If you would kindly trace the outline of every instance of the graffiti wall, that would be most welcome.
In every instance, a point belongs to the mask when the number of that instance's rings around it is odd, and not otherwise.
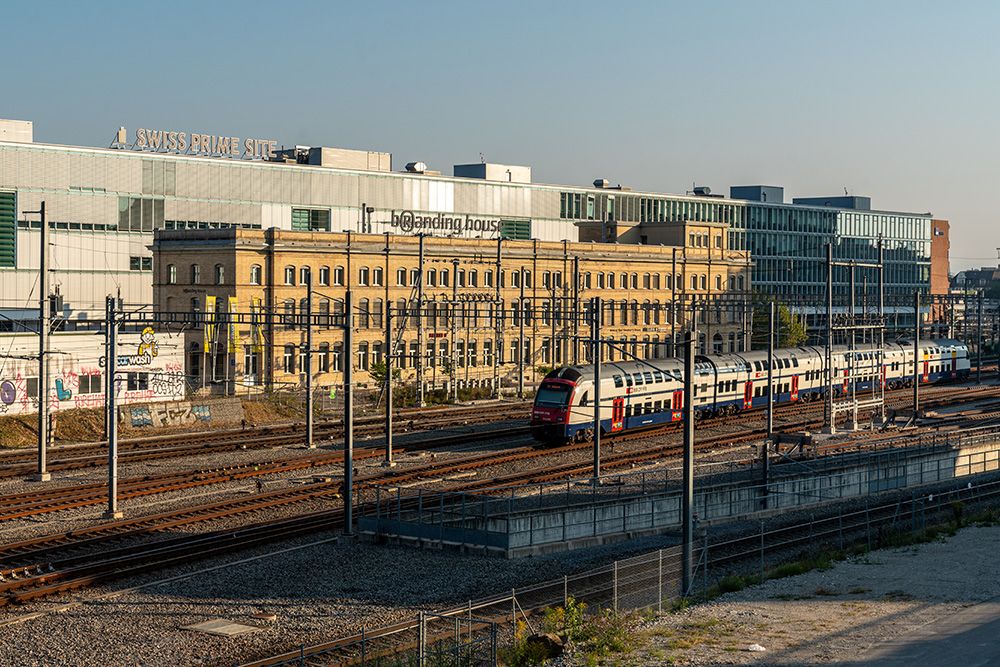
[[[133,428],[169,426],[174,427],[232,423],[239,423],[244,417],[241,399],[219,399],[208,402],[184,402],[136,404],[119,408],[119,420]]]
[[[184,399],[186,385],[183,369],[183,337],[146,328],[142,333],[119,333],[114,384],[116,402],[121,405]],[[104,407],[107,378],[105,352],[105,338],[103,332],[67,332],[50,335],[48,360],[49,370],[48,386],[41,392],[52,413],[68,408]],[[37,412],[39,395],[38,337],[26,334],[0,335],[0,414],[23,414]]]

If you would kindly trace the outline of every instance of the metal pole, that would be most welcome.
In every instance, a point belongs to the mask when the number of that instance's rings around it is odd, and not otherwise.
[[[592,328],[592,354],[594,362],[594,433],[593,437],[594,443],[594,449],[593,453],[594,467],[593,475],[596,483],[600,476],[601,413],[601,358],[602,354],[601,331],[602,301],[600,297],[595,297],[591,300]]]
[[[693,532],[694,442],[694,372],[695,342],[693,329],[686,333],[685,348],[685,361],[684,376],[685,380],[684,399],[684,434],[682,524],[682,595],[686,596],[690,588],[693,562],[692,546]]]
[[[312,274],[310,268],[306,272],[306,287],[307,291],[306,304],[306,345],[305,376],[306,406],[306,447],[315,448],[313,437],[314,428],[312,375],[313,377],[313,361],[312,357],[313,349],[312,302]]]
[[[391,467],[395,465],[392,456],[392,410],[393,406],[392,385],[392,374],[393,370],[392,359],[393,355],[392,342],[392,329],[391,316],[392,308],[386,305],[386,320],[385,339],[386,343],[385,370],[386,375],[385,380],[386,409],[385,424],[385,435],[386,457],[384,465]]]
[[[981,384],[982,350],[983,339],[982,338],[983,314],[983,292],[981,288],[978,293],[978,313],[977,336],[977,369],[976,378],[977,384]]]
[[[828,243],[826,247],[827,261],[827,275],[826,279],[827,301],[826,373],[827,385],[824,420],[826,426],[831,434],[835,432],[835,417],[833,411],[834,374],[832,349],[833,343],[833,284],[832,277],[833,269],[832,244]]]
[[[524,268],[522,265],[519,270],[520,274],[519,285],[520,283],[520,298],[518,306],[520,311],[519,318],[518,362],[518,397],[524,399],[524,322],[526,311],[524,307]]]
[[[353,430],[353,290],[348,290],[345,295],[344,334],[344,391],[344,485],[343,492],[345,519],[344,530],[345,535],[353,535],[353,441],[354,437]]]
[[[115,311],[116,303],[114,297],[108,296],[106,300],[106,357],[105,361],[106,379],[105,393],[109,459],[108,508],[103,516],[107,519],[117,519],[123,516],[122,512],[118,510],[117,504],[118,458],[118,433],[115,386],[116,382],[117,354],[116,350],[117,324],[115,320]]]
[[[769,302],[768,356],[768,362],[767,381],[768,385],[767,404],[767,436],[762,451],[761,459],[762,471],[762,510],[767,508],[767,496],[769,476],[769,455],[774,439],[773,419],[774,415],[773,382],[775,315],[775,303],[773,299]]]
[[[671,332],[670,355],[672,358],[676,358],[676,324],[677,312],[676,295],[677,287],[676,283],[677,279],[677,246],[672,249],[672,264],[671,287]]]
[[[850,327],[850,343],[849,347],[850,355],[850,359],[847,364],[849,369],[849,383],[852,411],[852,418],[851,429],[856,431],[858,427],[857,420],[857,404],[856,381],[857,368],[856,361],[857,356],[856,349],[855,309],[856,266],[852,259],[849,269],[850,276],[849,297],[850,309],[847,322]]]
[[[503,315],[501,286],[502,282],[502,244],[503,236],[497,239],[496,273],[495,280],[495,299],[493,309],[494,320],[493,367],[493,394],[495,398],[500,398],[500,374],[499,363],[501,352],[503,324],[502,319]]]
[[[885,374],[885,324],[884,301],[884,250],[882,238],[880,233],[878,243],[878,304],[879,326],[879,345],[880,373]],[[879,381],[879,409],[880,421],[884,423],[886,418],[885,407],[885,382]]]
[[[451,361],[451,384],[452,404],[458,404],[457,385],[458,377],[457,336],[458,314],[459,307],[457,290],[458,288],[458,274],[459,260],[455,257],[452,261],[453,266],[452,283],[453,292],[452,297],[450,325],[451,331],[451,347],[450,351]]]
[[[919,372],[919,347],[920,325],[919,317],[920,305],[920,294],[918,290],[914,295],[914,313],[915,317],[914,328],[914,345],[913,349],[914,353],[913,372],[914,370],[913,417],[915,421],[919,408],[919,383],[920,379]]]
[[[41,224],[40,229],[39,342],[38,413],[38,469],[33,477],[33,481],[50,481],[51,475],[47,470],[46,458],[49,435],[49,367],[47,358],[50,321],[48,251],[48,231],[46,215],[46,205],[43,200],[40,207]]]
[[[418,407],[425,407],[424,375],[423,359],[424,349],[424,296],[423,292],[424,254],[424,234],[419,234],[418,283],[417,331],[418,335],[418,346],[416,360],[418,391]],[[457,278],[452,276],[453,281]]]

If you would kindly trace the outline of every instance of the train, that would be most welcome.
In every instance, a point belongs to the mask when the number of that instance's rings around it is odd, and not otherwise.
[[[683,420],[684,408],[684,360],[675,358],[605,362],[601,362],[601,392],[600,426],[602,434],[611,434]],[[694,362],[694,418],[728,415],[768,405],[768,351],[760,350],[726,354],[696,355]],[[531,431],[535,440],[553,444],[592,439],[595,427],[594,384],[594,365],[563,366],[546,374],[535,395],[531,415]],[[850,392],[852,365],[856,392],[870,391],[880,385],[890,390],[913,385],[913,341],[899,341],[879,346],[833,346],[832,353],[835,396]],[[773,399],[775,404],[823,400],[828,389],[825,347],[798,347],[773,350]],[[966,379],[970,372],[969,347],[963,342],[951,339],[920,340],[918,346],[920,383]]]

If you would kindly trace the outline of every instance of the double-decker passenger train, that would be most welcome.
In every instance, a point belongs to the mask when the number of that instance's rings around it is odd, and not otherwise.
[[[601,363],[601,433],[613,433],[683,420],[684,360],[674,358]],[[768,405],[768,354],[766,350],[747,352],[696,356],[694,370],[695,418],[725,415]],[[532,432],[536,440],[552,442],[592,439],[594,424],[594,365],[560,367],[547,375],[536,392],[531,418]],[[890,389],[913,385],[913,341],[886,344],[881,351],[876,347],[850,350],[847,346],[835,346],[832,351],[833,370],[835,394],[848,393],[852,366],[856,391],[869,391],[879,383]],[[825,347],[795,347],[773,351],[773,391],[775,404],[823,399],[828,388]],[[971,370],[967,344],[950,338],[919,341],[920,383],[966,378]]]

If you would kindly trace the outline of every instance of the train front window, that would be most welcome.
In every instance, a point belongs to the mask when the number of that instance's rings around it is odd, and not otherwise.
[[[537,393],[535,402],[537,406],[552,407],[564,407],[568,405],[572,391],[572,387],[560,384],[543,382]]]

